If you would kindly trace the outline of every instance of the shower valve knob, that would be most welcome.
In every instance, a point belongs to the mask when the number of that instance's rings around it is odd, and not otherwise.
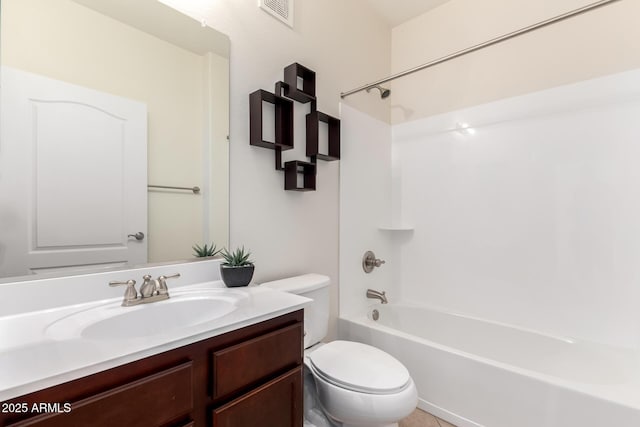
[[[371,251],[367,251],[364,255],[362,262],[362,266],[364,271],[368,273],[372,272],[375,267],[379,267],[387,261],[376,258],[375,254]]]

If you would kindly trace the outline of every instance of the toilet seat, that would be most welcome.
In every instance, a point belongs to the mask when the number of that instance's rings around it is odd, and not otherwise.
[[[347,341],[333,341],[308,354],[309,365],[313,373],[327,382],[344,389],[367,394],[396,394],[410,386],[411,382],[408,370],[395,358],[383,351],[365,344]]]

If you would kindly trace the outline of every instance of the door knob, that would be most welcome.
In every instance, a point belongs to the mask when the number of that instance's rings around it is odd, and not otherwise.
[[[130,234],[126,237],[132,237],[139,241],[141,241],[145,238],[145,234],[142,232],[138,232],[134,234]]]

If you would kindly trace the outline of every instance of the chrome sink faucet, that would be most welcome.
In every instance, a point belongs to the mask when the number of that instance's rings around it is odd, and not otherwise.
[[[122,304],[125,307],[154,302],[164,300],[170,298],[166,281],[168,279],[181,277],[179,273],[176,274],[168,276],[161,275],[156,279],[152,279],[152,275],[145,275],[144,274],[139,296],[135,287],[136,281],[134,280],[120,281],[110,281],[108,286],[127,286]]]
[[[387,304],[388,302],[385,291],[380,292],[375,290],[369,289],[368,289],[366,293],[366,297],[369,298],[374,299],[378,299],[380,300],[382,304]]]

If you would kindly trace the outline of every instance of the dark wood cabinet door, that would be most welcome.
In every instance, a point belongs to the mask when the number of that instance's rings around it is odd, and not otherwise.
[[[302,427],[302,366],[291,371],[236,399],[221,407],[214,410],[212,417],[214,427]]]
[[[181,365],[144,378],[71,404],[71,411],[67,413],[41,415],[10,425],[12,427],[35,426],[40,427],[70,427],[74,426],[109,427],[117,426],[138,427],[160,426],[191,412],[193,405],[192,363],[188,362]]]
[[[302,324],[298,323],[221,350],[213,352],[211,372],[216,381],[212,380],[213,398],[216,399],[227,396],[248,386],[254,385],[301,365],[303,353],[302,345],[303,329]]]

